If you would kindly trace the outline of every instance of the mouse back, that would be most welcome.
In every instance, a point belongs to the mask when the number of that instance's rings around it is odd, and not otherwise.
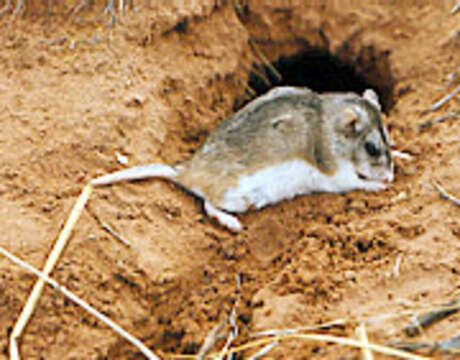
[[[217,205],[229,188],[235,187],[242,176],[249,175],[278,164],[300,158],[327,173],[334,171],[334,163],[330,160],[330,155],[322,144],[327,141],[327,135],[323,130],[321,116],[321,99],[317,94],[306,88],[281,87],[276,88],[265,95],[248,104],[242,109],[219,124],[193,156],[182,165],[177,181],[201,196],[205,195]]]

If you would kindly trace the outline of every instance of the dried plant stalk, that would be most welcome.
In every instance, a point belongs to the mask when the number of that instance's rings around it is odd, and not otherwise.
[[[0,253],[8,258],[13,262],[25,269],[33,273],[41,279],[42,281],[47,283],[56,290],[64,294],[68,298],[86,310],[112,329],[139,349],[148,359],[159,360],[159,358],[150,351],[143,343],[123,329],[107,317],[96,310],[90,305],[67,289],[32,266],[18,258],[6,250],[0,247]],[[20,354],[14,355],[12,352],[10,355],[12,359]]]
[[[64,249],[75,225],[78,220],[83,209],[91,194],[93,189],[92,185],[88,184],[83,190],[72,210],[70,215],[60,235],[47,260],[42,274],[46,277],[50,274]],[[34,310],[43,290],[46,281],[42,278],[39,278],[35,284],[33,289],[16,323],[10,336],[10,354],[11,360],[19,360],[20,358],[18,346],[18,342]]]

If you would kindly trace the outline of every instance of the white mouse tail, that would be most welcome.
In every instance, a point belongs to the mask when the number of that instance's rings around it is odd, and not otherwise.
[[[160,178],[172,180],[178,175],[178,170],[174,167],[169,165],[163,164],[150,164],[146,165],[137,166],[122,170],[93,179],[91,182],[92,185],[97,186],[112,184],[125,181],[141,180],[151,178]]]

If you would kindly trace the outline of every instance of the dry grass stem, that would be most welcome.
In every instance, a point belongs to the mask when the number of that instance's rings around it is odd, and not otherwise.
[[[460,74],[460,66],[456,66],[458,67],[452,71],[449,75],[448,78],[448,82],[446,83],[446,87],[450,87],[458,78]],[[460,0],[459,3],[460,5]]]
[[[435,124],[439,123],[444,122],[444,121],[454,117],[460,117],[460,110],[455,110],[445,115],[438,117],[434,119],[429,120],[419,125],[419,128],[422,130],[426,129],[430,127]]]
[[[218,324],[214,326],[208,334],[203,343],[195,359],[198,360],[204,360],[206,356],[210,353],[215,346],[217,342],[223,339],[224,337],[222,330],[228,324],[227,319],[222,319]]]
[[[330,329],[336,327],[343,326],[350,322],[350,320],[342,319],[339,319],[316,326],[302,327],[291,329],[280,329],[268,330],[254,333],[249,336],[253,337],[274,336],[279,336],[283,335],[294,334],[302,332],[311,331],[325,330]]]
[[[416,316],[412,319],[412,323],[404,328],[406,335],[411,336],[415,336],[420,334],[423,328],[425,328],[432,324],[441,320],[455,313],[460,310],[460,299],[457,299],[446,304],[436,309],[422,315]]]
[[[460,335],[457,335],[449,339],[432,342],[414,342],[400,341],[398,340],[392,341],[391,345],[399,349],[407,351],[416,351],[422,349],[427,349],[431,356],[437,350],[441,350],[447,353],[456,354],[460,354]]]
[[[111,228],[108,224],[104,222],[100,222],[101,225],[103,229],[116,238],[125,245],[129,247],[131,247],[131,245],[129,241],[127,240],[120,234]]]
[[[111,235],[115,237],[118,240],[125,245],[129,247],[131,247],[131,243],[119,233],[117,231],[113,230],[113,228],[105,222],[100,219],[98,215],[96,215],[89,207],[88,209],[91,215],[102,228]]]
[[[72,18],[78,14],[81,11],[89,6],[88,0],[84,0],[73,9],[71,14],[70,17]]]
[[[267,87],[271,88],[272,86],[272,84],[270,80],[266,75],[262,66],[257,64],[253,67],[252,72],[260,78]]]
[[[220,355],[217,360],[222,360],[227,353],[230,346],[234,339],[238,337],[239,331],[238,325],[236,319],[236,313],[241,297],[241,279],[239,274],[236,274],[235,277],[236,282],[236,286],[237,298],[232,308],[231,312],[229,316],[228,321],[231,327],[230,331],[228,335],[227,340],[224,346],[221,351]],[[229,360],[234,356],[231,352],[227,357],[227,360]]]
[[[47,283],[55,289],[63,294],[68,298],[83,308],[94,316],[99,320],[111,328],[121,336],[138,348],[148,359],[159,360],[159,358],[152,353],[143,343],[127,332],[107,317],[96,310],[90,305],[67,289],[46,275],[20,259],[1,247],[0,248],[0,253],[21,267],[31,272],[40,278],[42,281]],[[11,353],[11,359],[19,359],[18,354]]]
[[[216,360],[223,360],[226,354],[228,354],[228,355],[227,359],[230,360],[233,354],[228,352],[228,350],[230,346],[233,341],[238,335],[238,329],[234,316],[234,308],[228,319],[229,324],[230,323],[231,327],[229,332],[227,338],[226,342],[224,346],[221,350],[219,355]]]
[[[439,192],[442,198],[446,199],[451,201],[458,206],[460,206],[460,199],[457,198],[451,195],[439,184],[435,183],[434,186]]]
[[[43,272],[44,276],[48,276],[53,269],[68,241],[74,227],[79,218],[82,211],[92,192],[93,188],[89,183],[83,190],[76,202],[64,227],[46,262]],[[16,323],[10,336],[10,352],[12,360],[16,360],[20,359],[18,345],[18,341],[22,334],[35,308],[44,287],[45,281],[40,277],[36,283]]]
[[[368,345],[369,343],[366,330],[364,323],[361,323],[356,329],[356,333],[358,338],[363,344]],[[363,360],[372,360],[374,359],[372,353],[372,351],[368,348],[363,347],[361,349]]]
[[[250,98],[251,99],[256,97],[257,96],[257,92],[248,85],[247,85],[245,89],[248,94]]]
[[[459,85],[450,93],[445,96],[440,100],[428,108],[424,113],[428,113],[437,110],[443,105],[458,94],[460,91],[460,85]]]
[[[439,347],[445,351],[457,354],[460,354],[460,335],[457,335],[449,339],[436,342],[437,347]]]
[[[282,335],[253,341],[235,348],[230,349],[231,352],[238,352],[246,350],[276,341],[282,342],[281,341],[297,339],[298,340],[312,341],[333,343],[341,345],[359,348],[366,348],[378,353],[391,356],[402,359],[413,360],[428,360],[428,358],[392,348],[387,346],[379,345],[370,343],[366,344],[354,339],[320,334],[290,334],[288,335]]]
[[[116,24],[117,18],[115,14],[114,5],[114,0],[108,0],[107,3],[107,4],[104,10],[104,14],[109,13],[110,15],[110,19],[108,23],[109,28],[110,27],[112,27]]]
[[[255,53],[267,68],[271,71],[272,75],[276,78],[277,82],[281,82],[282,80],[282,76],[281,74],[273,65],[267,58],[263,52],[262,52],[253,39],[249,39],[249,43]]]
[[[457,3],[451,11],[451,13],[452,15],[456,13],[456,12],[460,10],[460,0],[457,0]]]
[[[255,354],[249,357],[247,360],[256,360],[267,354],[275,347],[279,344],[277,341],[270,343]]]
[[[434,311],[438,310],[441,305],[431,306],[422,306],[418,307],[413,304],[403,304],[403,306],[410,307],[410,309],[400,311],[392,313],[390,313],[374,316],[370,316],[362,320],[367,324],[374,324],[393,319],[397,318],[406,317],[413,317],[417,315],[417,312],[424,311],[428,312],[430,311]],[[396,302],[399,299],[395,299]],[[444,309],[448,309],[446,306]]]

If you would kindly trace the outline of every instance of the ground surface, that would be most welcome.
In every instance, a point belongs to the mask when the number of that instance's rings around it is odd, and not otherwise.
[[[388,124],[396,149],[412,154],[413,160],[397,160],[395,184],[382,193],[320,194],[302,197],[240,216],[246,229],[236,237],[215,225],[204,216],[199,202],[175,186],[161,181],[119,185],[96,190],[53,277],[141,339],[158,354],[196,353],[208,331],[231,309],[236,296],[235,274],[241,275],[241,301],[237,309],[242,343],[248,333],[266,329],[310,326],[340,318],[358,319],[446,301],[460,286],[460,209],[440,196],[430,185],[437,180],[451,193],[459,196],[460,122],[453,118],[420,132],[418,126],[423,122],[459,108],[456,97],[432,115],[421,112],[450,91],[459,81],[444,89],[449,74],[460,64],[459,16],[450,16],[451,2],[401,1],[350,2],[345,8],[337,2],[266,1],[252,0],[237,16],[229,2],[189,1],[180,9],[168,1],[138,7],[138,13],[131,12],[111,31],[81,22],[78,26],[60,17],[34,14],[33,1],[26,17],[3,16],[0,33],[0,225],[0,245],[40,268],[82,188],[90,178],[121,168],[115,154],[127,155],[130,165],[157,162],[173,163],[190,156],[212,129],[244,100],[246,83],[253,64],[262,62],[247,41],[253,39],[271,62],[317,45],[353,65],[385,97]],[[115,333],[48,287],[21,342],[21,352],[26,359],[121,359],[141,357]],[[8,335],[35,280],[31,275],[0,257],[0,353],[6,357]],[[320,343],[288,341],[273,350],[270,359],[353,359],[360,355],[357,350]],[[368,325],[370,340],[379,343],[405,338],[401,330],[407,319],[399,317],[390,321],[378,321]],[[460,315],[455,315],[428,330],[416,341],[431,341],[449,338],[458,332]],[[104,231],[93,216],[110,224],[132,244],[130,249]],[[76,14],[89,19],[103,12],[100,8]],[[353,324],[334,331],[353,337]],[[69,37],[67,42],[50,43],[65,34]],[[393,270],[400,260],[399,275]]]

